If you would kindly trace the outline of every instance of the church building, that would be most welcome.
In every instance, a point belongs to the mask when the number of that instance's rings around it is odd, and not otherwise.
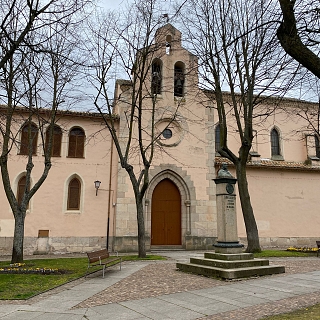
[[[149,173],[149,185],[143,202],[147,250],[166,249],[211,249],[217,237],[216,187],[213,180],[222,163],[227,162],[216,151],[219,146],[219,122],[214,98],[198,86],[198,58],[182,46],[181,32],[168,23],[157,31],[154,44],[157,49],[152,58],[150,72],[146,85],[156,100],[154,118],[144,118],[146,131],[153,127],[158,136]],[[45,182],[30,201],[25,222],[25,254],[83,252],[109,247],[109,251],[129,252],[137,251],[137,218],[134,194],[128,174],[121,166],[114,143],[99,113],[92,113],[59,111],[54,132],[54,146],[52,156],[52,167]],[[320,150],[319,137],[306,129],[308,125],[303,118],[296,116],[295,110],[303,108],[317,108],[316,104],[293,99],[284,99],[274,113],[263,121],[255,119],[255,135],[247,166],[250,195],[259,232],[262,247],[314,246],[320,235],[317,192],[320,187]],[[21,117],[17,117],[16,128],[20,143],[15,144],[10,153],[10,173],[11,183],[18,199],[25,186],[26,151],[23,146],[25,124]],[[124,144],[128,136],[127,121],[132,83],[128,80],[117,80],[115,87],[114,121],[116,122],[118,138]],[[14,218],[2,185],[0,191],[0,254],[11,254],[14,225]],[[34,126],[35,138],[34,167],[32,183],[40,176],[43,165],[41,139],[37,137],[38,128],[35,121]],[[238,231],[241,243],[246,243],[246,234],[239,199],[237,200]],[[240,147],[236,133],[228,136],[228,144],[235,154]],[[133,165],[137,170],[142,168],[137,155]],[[268,98],[263,104],[276,105],[276,99]],[[228,169],[235,176],[234,167],[229,162]],[[133,160],[136,150],[134,146],[130,152]],[[151,98],[144,107],[152,107]],[[230,116],[230,128],[233,120]]]

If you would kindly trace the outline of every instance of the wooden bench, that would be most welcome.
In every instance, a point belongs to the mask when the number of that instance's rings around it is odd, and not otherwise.
[[[106,267],[107,267],[120,263],[120,269],[121,271],[121,266],[122,258],[118,256],[118,252],[116,257],[110,257],[109,253],[106,249],[102,249],[100,250],[91,252],[87,252],[88,261],[88,265],[87,270],[85,277],[87,276],[89,268],[91,267],[98,266],[102,266],[103,274],[103,279],[104,277],[105,271]]]
[[[317,258],[319,256],[320,248],[320,241],[316,241],[317,247],[318,248],[317,253]]]

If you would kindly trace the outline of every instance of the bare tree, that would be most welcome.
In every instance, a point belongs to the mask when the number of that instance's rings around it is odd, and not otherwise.
[[[155,154],[156,142],[161,134],[155,128],[155,114],[158,101],[158,90],[161,86],[164,94],[166,89],[160,84],[161,73],[153,63],[155,58],[161,58],[165,53],[165,43],[159,44],[154,43],[155,38],[160,36],[157,29],[166,22],[161,14],[161,2],[157,0],[150,0],[144,1],[138,0],[119,14],[113,12],[98,23],[99,29],[91,28],[92,32],[90,36],[94,41],[91,49],[91,55],[94,60],[92,64],[94,75],[91,74],[90,80],[96,91],[94,104],[102,116],[111,136],[119,157],[121,167],[128,173],[134,192],[137,216],[138,234],[138,247],[139,257],[146,257],[145,240],[145,229],[143,199],[149,184],[149,170]],[[116,84],[117,90],[114,96],[110,94],[115,67],[119,75],[123,74],[129,80],[118,80]],[[126,124],[122,132],[118,127],[118,115],[121,122]],[[175,119],[175,112],[168,111],[167,118]]]
[[[320,139],[320,95],[319,90],[320,68],[320,42],[319,35],[320,19],[318,2],[309,2],[297,0],[279,0],[283,20],[277,30],[277,36],[283,49],[294,59],[305,68],[299,71],[303,74],[296,77],[296,91],[303,97],[307,97],[308,100],[317,101],[315,104],[300,102],[299,107],[295,109],[294,115],[299,117],[304,120],[304,125],[299,131],[305,133],[308,156],[319,158],[320,154],[319,137]]]
[[[15,222],[12,257],[12,263],[23,262],[24,223],[30,200],[45,181],[51,167],[51,160],[56,113],[61,104],[67,104],[66,100],[71,99],[66,94],[70,89],[70,81],[75,77],[77,65],[73,56],[76,43],[72,32],[76,22],[74,16],[83,7],[83,3],[72,5],[72,1],[59,5],[58,1],[50,1],[47,6],[41,9],[39,1],[28,1],[25,6],[21,1],[14,1],[7,14],[1,13],[6,17],[1,27],[6,37],[1,39],[1,48],[3,56],[0,72],[0,93],[4,106],[1,111],[0,131],[2,136],[0,164],[3,184],[7,198],[14,216]],[[10,179],[10,157],[15,154],[17,147],[22,161],[26,164],[23,189],[16,193]],[[30,18],[29,26],[24,28],[22,33],[27,32],[21,40],[21,15],[28,14],[23,11],[26,5],[30,10],[29,15],[33,17],[34,11],[45,14],[40,24]],[[34,158],[39,148],[41,144],[41,152],[44,156],[43,170],[37,181],[31,181],[31,175],[34,168]],[[38,144],[38,130],[41,138]]]
[[[190,41],[190,45],[202,61],[202,85],[209,90],[207,91],[209,99],[213,100],[217,109],[220,128],[220,145],[219,154],[232,162],[235,166],[240,199],[246,230],[248,243],[247,252],[257,252],[261,251],[257,226],[250,198],[247,177],[246,167],[254,136],[253,125],[256,117],[265,118],[273,112],[274,106],[260,107],[266,96],[279,91],[282,85],[280,75],[284,61],[282,55],[275,54],[276,48],[275,38],[272,32],[275,28],[271,21],[277,20],[273,17],[275,10],[273,1],[249,1],[201,0],[199,1],[190,1],[190,5],[186,7],[184,21]],[[231,135],[236,136],[239,143],[238,154],[231,150],[227,142]]]
[[[283,16],[283,20],[277,31],[277,35],[281,45],[285,51],[297,61],[319,78],[320,78],[320,69],[319,46],[320,42],[319,35],[319,26],[320,20],[318,3],[311,1],[311,2],[291,0],[279,0],[279,2]]]

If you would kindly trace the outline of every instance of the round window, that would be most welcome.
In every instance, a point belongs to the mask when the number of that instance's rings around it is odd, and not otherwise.
[[[163,130],[162,134],[165,139],[170,139],[172,136],[172,131],[169,129],[167,128]]]

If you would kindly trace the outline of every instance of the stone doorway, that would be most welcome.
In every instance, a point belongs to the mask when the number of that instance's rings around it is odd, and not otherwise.
[[[181,245],[181,196],[178,188],[171,180],[166,178],[160,181],[154,189],[152,196],[151,219],[151,245]]]

